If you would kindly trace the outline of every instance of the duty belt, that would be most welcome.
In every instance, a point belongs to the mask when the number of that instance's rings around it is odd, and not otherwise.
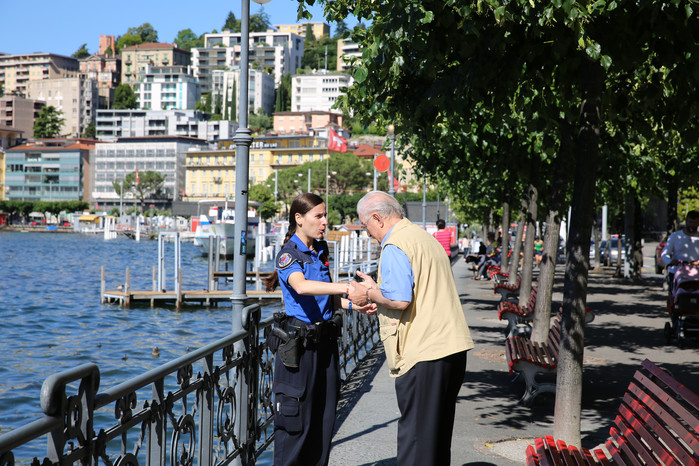
[[[340,334],[342,324],[340,319],[339,326],[334,317],[326,321],[322,321],[312,324],[307,323],[291,316],[287,321],[286,324],[287,329],[296,332],[298,336],[303,338],[307,341],[311,341],[315,343],[338,337]]]

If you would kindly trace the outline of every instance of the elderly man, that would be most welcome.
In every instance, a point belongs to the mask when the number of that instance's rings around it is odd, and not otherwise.
[[[377,283],[365,274],[358,273],[363,280],[349,293],[350,300],[360,306],[375,302],[378,313],[381,335],[391,376],[395,378],[396,395],[401,415],[398,425],[397,462],[400,466],[417,465],[449,465],[456,399],[465,374],[466,353],[473,345],[458,294],[449,260],[439,242],[423,229],[404,218],[401,206],[394,198],[383,192],[374,191],[364,196],[356,206],[360,221],[369,234],[382,244]]]

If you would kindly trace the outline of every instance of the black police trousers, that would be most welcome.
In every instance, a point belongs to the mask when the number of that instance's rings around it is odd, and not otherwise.
[[[338,360],[338,347],[336,338],[326,338],[304,349],[297,369],[290,369],[283,365],[279,357],[275,358],[275,371],[273,387],[274,397],[274,466],[328,465],[330,448],[336,415],[336,409],[339,396],[340,382]]]

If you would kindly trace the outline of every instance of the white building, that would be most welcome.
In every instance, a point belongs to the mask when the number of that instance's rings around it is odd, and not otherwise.
[[[198,138],[210,141],[221,139],[228,139],[233,137],[239,124],[226,120],[214,121],[208,120],[206,114],[195,110],[98,110],[96,121],[96,134],[98,139],[105,141],[114,141],[122,137],[178,136]]]
[[[304,38],[294,33],[283,33],[270,30],[266,32],[254,32],[249,34],[250,58],[251,68],[257,67],[268,72],[274,76],[275,87],[279,85],[283,76],[289,73],[294,74],[301,66],[301,60],[303,56],[304,44]],[[194,74],[200,81],[202,85],[202,92],[209,92],[211,83],[210,79],[213,69],[231,68],[240,64],[241,48],[241,34],[225,30],[220,33],[209,33],[204,36],[205,43],[203,48],[192,48],[192,63]]]
[[[351,68],[348,63],[350,57],[361,58],[362,50],[358,44],[350,40],[341,40],[343,39],[337,41],[337,65],[336,69],[339,71],[347,71]]]
[[[239,119],[240,97],[240,69],[236,67],[232,70],[214,70],[212,74],[212,106],[216,104],[217,99],[221,99],[222,106],[227,105],[227,112],[222,111],[223,116],[236,121]],[[250,113],[256,113],[261,107],[267,115],[272,115],[274,108],[275,96],[274,77],[260,70],[250,69],[249,73],[248,92],[248,108]]]
[[[315,74],[296,75],[292,77],[291,90],[291,111],[296,112],[319,111],[330,111],[339,96],[344,94],[342,88],[348,87],[352,84],[353,80],[350,75],[339,73],[327,73],[322,71]]]
[[[60,135],[66,137],[77,137],[81,136],[90,123],[94,121],[95,115],[99,102],[98,84],[96,80],[87,78],[83,74],[79,77],[51,79],[29,81],[27,84],[28,98],[36,100],[44,101],[47,106],[53,106],[63,114],[64,123]]]
[[[139,108],[149,110],[194,109],[201,96],[201,91],[199,83],[193,75],[190,67],[180,66],[158,67],[147,66],[140,82],[133,86],[138,100]]]
[[[162,136],[158,137],[122,138],[116,142],[99,144],[95,147],[93,166],[94,181],[92,185],[91,202],[96,202],[103,209],[109,209],[120,205],[120,198],[113,186],[113,182],[123,180],[127,174],[135,172],[155,171],[165,175],[162,196],[152,201],[161,207],[180,197],[185,185],[185,162],[186,154],[190,149],[207,147],[206,141],[194,138],[175,136]],[[132,205],[138,201],[128,196],[124,201],[125,205]]]

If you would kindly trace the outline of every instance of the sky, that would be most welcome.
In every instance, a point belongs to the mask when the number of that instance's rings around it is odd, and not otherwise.
[[[241,0],[208,0],[200,2],[177,0],[121,0],[109,2],[97,2],[85,0],[0,0],[0,15],[3,19],[0,29],[0,53],[17,54],[40,52],[71,56],[85,43],[90,54],[97,52],[100,35],[112,35],[116,37],[125,34],[130,27],[137,27],[148,21],[158,33],[158,41],[172,43],[178,32],[183,29],[191,29],[197,36],[215,29],[220,32],[229,12],[233,12],[237,19],[241,19]],[[261,7],[269,15],[271,24],[297,24],[298,1],[294,0],[272,0],[262,6],[251,0],[250,5],[250,14],[260,13]],[[314,15],[311,21],[325,21],[322,8],[315,5],[308,10]],[[349,20],[345,22],[350,27],[356,26],[356,20]],[[333,35],[335,24],[330,24]]]

